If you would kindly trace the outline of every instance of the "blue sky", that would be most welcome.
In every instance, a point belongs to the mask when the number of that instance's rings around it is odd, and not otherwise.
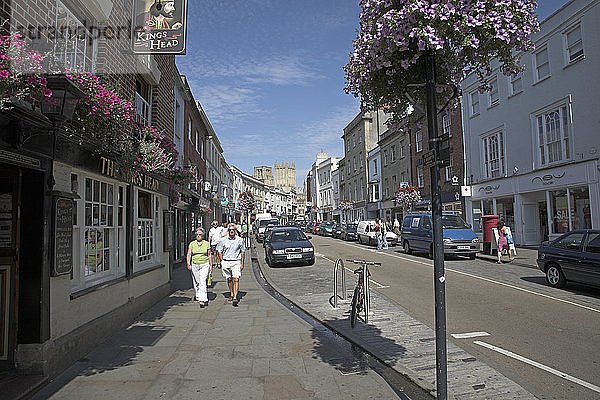
[[[318,152],[323,149],[332,156],[343,156],[342,130],[359,111],[358,100],[344,93],[344,73],[342,68],[347,61],[358,26],[359,7],[358,0],[306,0],[300,1],[274,0],[189,0],[187,55],[176,58],[181,73],[187,76],[196,99],[200,101],[221,142],[227,162],[251,174],[255,165],[273,165],[275,161],[296,161],[297,184],[301,185]],[[567,1],[561,0],[539,0],[538,13],[541,21]]]

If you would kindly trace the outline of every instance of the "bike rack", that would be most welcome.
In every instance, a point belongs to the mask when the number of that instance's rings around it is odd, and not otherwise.
[[[367,325],[368,323],[368,317],[370,309],[370,293],[368,273],[368,268],[366,264],[363,267],[363,272],[362,270],[363,278],[363,282],[364,300],[365,322]]]
[[[337,309],[338,291],[337,292],[338,284],[338,268],[341,273],[341,278],[342,294],[341,299],[346,300],[347,293],[346,288],[344,266],[343,260],[340,258],[338,258],[335,263],[334,269],[333,290],[333,307]]]

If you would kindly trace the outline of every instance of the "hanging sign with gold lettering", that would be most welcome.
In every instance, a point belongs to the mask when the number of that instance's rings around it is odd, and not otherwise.
[[[139,54],[173,54],[186,55],[187,15],[187,0],[134,0],[132,24],[132,52]]]

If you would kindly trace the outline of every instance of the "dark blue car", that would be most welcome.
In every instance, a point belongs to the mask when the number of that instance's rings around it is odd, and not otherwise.
[[[573,230],[550,242],[544,242],[539,246],[537,262],[538,266],[545,274],[548,285],[558,288],[562,287],[569,281],[592,285],[600,287],[600,230]]]
[[[293,227],[279,227],[272,230],[265,246],[265,255],[267,264],[270,266],[277,264],[301,264],[314,265],[315,259],[314,248],[309,239],[299,228]]]

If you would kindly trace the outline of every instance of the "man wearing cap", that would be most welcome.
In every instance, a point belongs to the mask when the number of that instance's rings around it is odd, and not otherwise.
[[[230,223],[227,228],[227,236],[217,244],[217,249],[222,267],[222,274],[227,280],[230,291],[230,296],[227,301],[232,301],[233,306],[238,306],[238,301],[239,279],[244,266],[244,262],[245,248],[244,241],[241,237],[237,235],[237,230],[235,224]]]

